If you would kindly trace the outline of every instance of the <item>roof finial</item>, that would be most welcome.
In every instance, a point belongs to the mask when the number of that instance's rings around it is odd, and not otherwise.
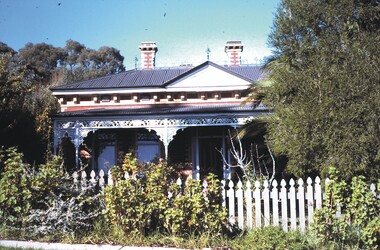
[[[135,69],[137,69],[138,58],[136,55],[134,59],[135,65]]]
[[[209,47],[207,47],[206,51],[207,57],[207,61],[209,61],[209,55],[211,51]]]

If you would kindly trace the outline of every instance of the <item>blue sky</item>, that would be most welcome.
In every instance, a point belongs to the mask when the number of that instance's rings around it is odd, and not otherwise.
[[[267,45],[267,37],[271,29],[275,12],[280,0],[130,0],[0,0],[0,40],[16,50],[22,48],[27,42],[38,43],[44,42],[59,47],[63,47],[68,39],[76,40],[89,48],[97,49],[102,46],[110,46],[119,49],[125,58],[124,63],[127,69],[134,68],[134,60],[136,56],[140,59],[138,47],[141,41],[151,41],[156,42],[158,49],[156,63],[157,67],[174,66],[184,63],[198,64],[206,61],[206,49],[211,48],[210,60],[219,63],[225,63],[227,58],[224,49],[225,43],[230,40],[240,40],[244,45],[244,50],[242,56],[243,63],[256,63],[265,56],[270,55],[270,49]]]

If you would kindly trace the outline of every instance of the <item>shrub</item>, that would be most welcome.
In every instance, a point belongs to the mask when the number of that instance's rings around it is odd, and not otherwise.
[[[59,233],[59,235],[68,233],[72,235],[76,232],[80,232],[91,227],[94,219],[101,214],[102,208],[100,199],[96,187],[84,185],[78,186],[74,185],[73,179],[69,176],[64,174],[62,160],[58,157],[54,157],[46,163],[35,168],[23,163],[23,155],[14,148],[10,148],[0,152],[0,163],[2,171],[0,174],[0,213],[1,225],[8,230],[21,232],[25,232],[30,236],[45,236]]]
[[[128,233],[146,234],[161,227],[164,215],[163,211],[167,208],[168,204],[167,195],[168,197],[168,188],[170,177],[173,173],[173,169],[163,162],[155,163],[150,163],[146,165],[137,165],[137,160],[131,159],[131,155],[126,155],[126,159],[122,168],[116,166],[112,169],[115,185],[107,186],[104,190],[104,198],[106,206],[105,215],[108,221],[115,225],[119,225]],[[120,178],[124,175],[124,167],[126,164],[128,161],[128,171],[130,170],[131,178],[124,180]],[[129,165],[132,163],[136,165],[133,166]]]
[[[73,182],[73,178],[67,175],[66,175],[59,178],[56,185],[56,189],[45,196],[45,206],[38,209],[31,210],[30,214],[28,217],[28,230],[31,236],[43,237],[50,236],[58,239],[63,236],[69,235],[73,238],[93,229],[96,220],[101,216],[103,205],[100,195],[95,185],[89,182],[85,182],[81,181],[80,185]]]
[[[16,151],[16,148],[12,147],[3,151],[0,155],[0,162],[2,166],[2,171],[0,174],[0,218],[3,226],[20,227],[24,225],[26,217],[32,207],[32,199],[33,201],[31,186],[32,186],[31,173],[28,171],[29,165],[23,163],[23,154]]]
[[[364,180],[363,176],[354,176],[350,185],[341,179],[339,172],[335,168],[330,168],[330,181],[326,187],[324,203],[322,209],[315,212],[314,217],[314,221],[312,228],[322,242],[336,242],[339,246],[352,245],[362,248],[366,248],[377,249],[380,243],[380,201],[369,189],[369,185]],[[335,216],[339,210],[341,217]],[[378,185],[380,188],[380,179]]]
[[[105,215],[107,220],[114,225],[121,226],[126,233],[141,234],[146,235],[156,232],[168,232],[181,234],[185,234],[205,232],[215,233],[220,232],[226,221],[226,212],[219,207],[220,197],[219,183],[214,176],[208,178],[209,187],[205,193],[199,181],[189,179],[187,184],[182,187],[175,184],[170,184],[177,175],[172,167],[168,166],[164,161],[138,166],[130,166],[130,163],[137,164],[137,161],[133,160],[127,154],[128,160],[128,170],[133,170],[132,177],[125,180],[121,179],[123,168],[115,167],[112,173],[117,179],[114,180],[115,185],[111,186],[107,186],[104,190],[104,197],[106,206]]]
[[[225,227],[226,227],[227,215],[226,209],[220,207],[220,194],[221,192],[219,182],[214,174],[210,174],[207,178],[208,187],[206,191],[199,180],[190,179],[182,186],[173,185],[172,191],[173,197],[170,202],[170,207],[165,212],[165,226],[171,233],[178,234],[187,234],[192,233],[197,234],[206,232],[213,235],[220,234]]]

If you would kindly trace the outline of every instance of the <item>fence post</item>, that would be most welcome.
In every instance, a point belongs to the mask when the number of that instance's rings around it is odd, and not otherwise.
[[[238,227],[241,229],[243,229],[244,225],[244,221],[243,204],[243,197],[242,182],[239,180],[237,184],[237,188],[238,188],[236,192],[237,201],[238,217]]]
[[[299,223],[301,232],[304,232],[305,230],[305,196],[304,187],[304,183],[302,179],[299,179],[298,182],[298,192],[299,210]]]
[[[287,205],[287,196],[286,183],[284,179],[283,178],[280,184],[281,186],[280,200],[281,198],[281,214],[282,228],[284,231],[288,231],[288,222]]]
[[[247,187],[245,191],[246,204],[246,208],[247,224],[248,229],[252,229],[253,227],[252,202],[252,194],[251,183],[248,179],[247,183]]]
[[[264,202],[264,226],[269,226],[270,224],[270,204],[269,189],[269,185],[268,180],[264,180],[263,185],[264,190],[263,190],[262,194]]]
[[[278,184],[276,180],[273,180],[272,185],[272,190],[271,195],[272,193],[272,198],[273,216],[273,225],[275,226],[279,226],[279,219],[278,202],[278,190],[277,188]]]

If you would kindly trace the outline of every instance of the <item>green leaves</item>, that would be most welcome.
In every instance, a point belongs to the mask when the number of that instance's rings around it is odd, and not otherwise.
[[[45,208],[48,201],[49,194],[56,189],[59,179],[63,177],[63,173],[59,167],[60,163],[60,159],[58,157],[53,159],[49,163],[40,166],[40,170],[36,171],[27,164],[23,163],[23,154],[18,152],[15,148],[9,148],[0,153],[0,218],[3,225],[20,227],[24,225],[26,220],[30,213],[31,209],[38,209]]]
[[[269,125],[268,142],[277,155],[286,155],[288,159],[288,171],[299,176],[317,171],[324,176],[328,171],[328,167],[333,165],[340,169],[346,169],[343,173],[349,179],[359,173],[376,178],[380,175],[380,163],[376,156],[380,148],[380,131],[379,127],[380,117],[380,95],[378,45],[380,41],[374,20],[379,20],[380,14],[372,11],[380,6],[372,1],[360,2],[349,0],[340,2],[284,0],[279,9],[269,41],[275,50],[275,59],[267,65],[272,83],[263,102],[274,107],[274,117]],[[372,29],[362,29],[363,22],[368,22]],[[363,16],[372,13],[373,17]]]
[[[188,179],[187,183],[182,185],[172,184],[173,178],[177,176],[173,169],[164,162],[152,163],[145,166],[138,166],[137,161],[127,154],[123,163],[123,168],[131,172],[132,177],[126,180],[121,179],[123,175],[118,172],[122,169],[114,168],[112,173],[117,177],[113,186],[107,186],[104,190],[104,197],[106,206],[105,217],[111,224],[121,226],[126,233],[147,235],[157,231],[165,233],[168,232],[175,234],[185,234],[206,232],[216,234],[220,234],[227,221],[227,214],[225,210],[220,207],[220,187],[216,176],[209,176],[207,192],[205,193],[200,182],[196,180]]]
[[[334,168],[330,168],[330,182],[326,185],[324,202],[321,210],[317,210],[314,215],[314,221],[312,229],[322,241],[326,242],[331,241],[337,241],[338,244],[345,245],[356,245],[360,248],[371,249],[376,249],[380,243],[380,201],[369,189],[369,184],[365,182],[364,176],[357,176],[353,177],[352,181],[349,185],[342,177],[341,173]],[[336,217],[338,212],[341,214],[340,217]]]

